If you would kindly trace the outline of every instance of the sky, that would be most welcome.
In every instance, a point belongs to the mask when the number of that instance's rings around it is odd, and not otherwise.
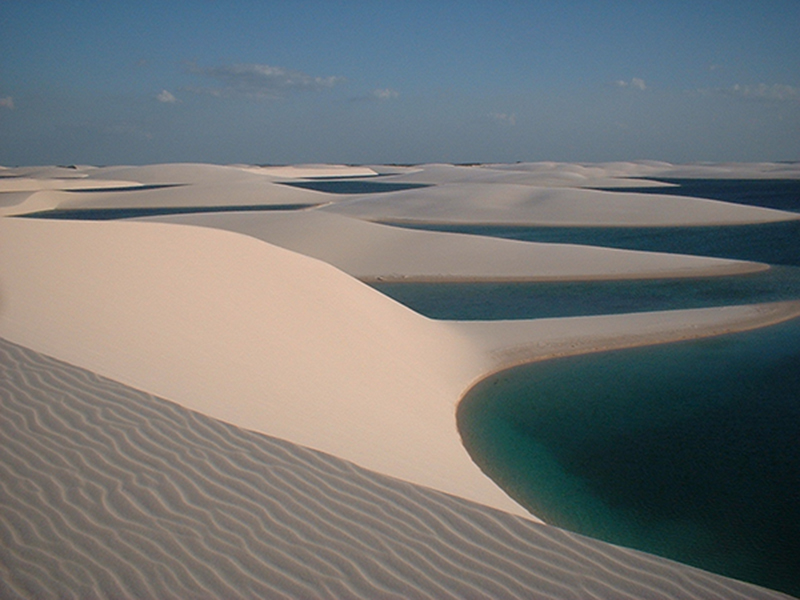
[[[206,162],[226,164],[371,163],[664,160],[669,161],[800,161],[800,0],[458,1],[173,1],[0,0],[0,164],[8,166],[47,164],[146,164],[164,162]]]

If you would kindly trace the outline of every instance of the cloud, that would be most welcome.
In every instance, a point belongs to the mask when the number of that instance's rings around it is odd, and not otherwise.
[[[380,88],[372,91],[367,94],[349,98],[351,102],[383,102],[391,100],[399,96],[399,92],[389,88]]]
[[[399,97],[399,93],[397,91],[387,88],[382,89],[376,89],[371,92],[371,97],[383,101]]]
[[[282,97],[290,93],[304,91],[318,91],[332,87],[344,81],[342,77],[331,76],[325,77],[316,77],[300,72],[263,64],[238,64],[213,67],[202,67],[192,64],[187,67],[190,72],[215,80],[222,84],[221,88],[200,89],[195,91],[209,93],[216,96],[245,96],[258,98],[271,99]]]
[[[12,110],[15,108],[14,102],[12,97],[11,96],[8,96],[0,98],[0,107],[6,108]]]
[[[617,86],[625,88],[629,87],[637,89],[643,91],[647,89],[644,79],[633,77],[629,82],[622,80],[615,81]]]
[[[757,100],[778,101],[800,101],[800,88],[787,85],[779,84],[769,85],[763,83],[753,86],[736,84],[730,88],[723,89],[721,92],[731,96],[747,99]]]
[[[171,93],[165,89],[158,94],[157,94],[156,98],[159,102],[164,103],[176,103],[180,101]]]
[[[489,113],[489,118],[499,123],[510,126],[514,126],[516,123],[516,119],[515,114],[500,113],[496,112]]]

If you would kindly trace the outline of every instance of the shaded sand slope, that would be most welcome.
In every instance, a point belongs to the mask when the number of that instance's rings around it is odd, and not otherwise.
[[[638,226],[725,225],[780,221],[798,219],[800,215],[783,211],[711,200],[677,196],[605,191],[565,187],[542,187],[501,183],[469,183],[445,183],[434,187],[378,194],[329,206],[324,210],[370,220],[387,222],[572,226]]]
[[[5,219],[0,224],[1,336],[221,419],[332,453],[381,472],[523,514],[523,510],[481,473],[464,450],[455,427],[454,406],[464,387],[482,371],[484,358],[449,325],[428,320],[326,264],[241,235],[211,229],[153,223],[121,222],[92,223]]]
[[[0,339],[0,421],[4,446],[0,458],[0,595],[4,598],[394,598],[676,598],[775,599],[787,596],[637,552],[620,548],[529,521],[359,468],[351,463],[274,438],[239,429]]]
[[[362,280],[555,280],[698,276],[753,272],[767,267],[756,263],[702,257],[596,248],[578,245],[533,243],[485,237],[403,229],[319,211],[246,214],[201,214],[147,218],[152,221],[198,225],[243,233],[293,251],[325,261]]]

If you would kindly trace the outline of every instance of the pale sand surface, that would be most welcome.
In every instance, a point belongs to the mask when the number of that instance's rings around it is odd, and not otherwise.
[[[570,226],[614,226],[725,225],[780,221],[800,218],[796,213],[744,205],[738,205],[707,199],[562,187],[543,187],[503,183],[467,183],[444,183],[434,187],[372,195],[368,198],[339,203],[325,208],[331,211],[368,220],[390,222]]]
[[[146,218],[150,221],[199,225],[242,233],[296,252],[322,260],[362,280],[403,281],[457,281],[461,280],[532,281],[615,279],[728,275],[758,271],[768,267],[762,264],[704,257],[588,247],[579,245],[537,243],[427,231],[417,231],[368,222],[320,211],[293,211],[264,213],[197,214]]]
[[[135,181],[117,180],[95,180],[84,178],[47,179],[26,177],[15,177],[7,179],[0,177],[0,192],[30,192],[46,190],[73,190],[122,187],[142,185]]]
[[[675,598],[775,599],[787,596],[635,551],[612,546],[366,470],[344,460],[271,437],[240,429],[0,339],[0,421],[4,446],[0,458],[0,595],[4,598],[341,598],[541,598],[566,599]]]
[[[233,425],[324,452],[373,471],[520,516],[528,515],[474,465],[460,442],[454,415],[459,397],[476,381],[492,371],[524,361],[580,352],[704,336],[761,326],[800,315],[799,303],[517,322],[453,323],[426,319],[324,262],[233,231],[158,222],[77,222],[3,218],[0,222],[0,337]],[[283,187],[268,177],[242,168],[195,165],[86,169],[92,178],[184,186],[147,191],[154,205],[168,193],[177,194],[169,200],[192,205],[194,195],[211,203],[216,174],[233,185],[224,202],[241,204],[231,189],[256,190],[268,204],[278,189],[327,198],[327,210],[368,204],[364,199]],[[311,210],[296,214],[307,216],[309,239],[322,232],[329,248],[336,246],[333,233],[338,226],[367,240],[381,260],[370,267],[379,271],[392,263],[386,258],[421,238],[372,224],[356,225],[351,218]],[[65,192],[48,190],[32,193],[10,212],[23,213],[38,202],[61,207]],[[97,194],[110,196],[99,200],[121,206],[141,192],[85,192],[75,205],[91,206]],[[505,252],[532,252],[533,245],[512,243],[492,246]],[[756,212],[751,219],[796,218],[792,213]],[[680,589],[672,596],[699,597],[719,595]],[[464,212],[475,216],[479,208],[476,196],[468,199]],[[294,215],[284,223],[299,233],[305,225]],[[605,572],[598,577],[605,592],[616,590]],[[430,251],[441,248],[449,236],[433,236]],[[446,185],[414,191],[417,200]],[[668,201],[660,208],[677,219],[677,209]],[[560,560],[573,552],[560,546],[552,550]],[[564,203],[560,214],[575,212],[577,204]],[[473,271],[487,272],[496,265],[489,261]],[[599,550],[596,560],[607,561],[611,551]],[[597,256],[601,249],[588,249],[583,258]],[[628,568],[612,560],[614,573]],[[642,257],[652,267],[659,255]],[[717,202],[714,211],[735,206]],[[421,253],[406,268],[423,262]],[[456,273],[458,260],[445,269]]]
[[[657,161],[646,161],[599,163],[562,163],[544,162],[466,166],[444,164],[432,164],[401,168],[375,165],[370,167],[377,172],[395,175],[394,181],[437,184],[448,183],[495,183],[524,184],[545,187],[622,187],[665,186],[672,185],[647,178],[710,178],[733,179],[800,179],[800,162],[790,163],[740,163],[690,164],[678,165]]]
[[[613,178],[617,179],[623,185],[627,184],[621,178],[703,178],[714,179],[800,179],[800,162],[783,162],[741,163],[737,162],[673,164],[661,161],[644,160],[642,161],[624,161],[600,163],[572,163],[540,162],[486,165],[482,168],[515,172],[522,172],[545,177],[559,177],[570,178],[574,181],[584,181],[591,182]],[[641,186],[641,182],[633,185]]]
[[[600,316],[541,319],[530,321],[494,321],[488,322],[472,321],[458,323],[459,329],[484,351],[488,353],[495,370],[502,370],[512,365],[571,355],[661,343],[674,342],[753,329],[800,317],[800,301],[790,301],[737,307],[725,307]]]
[[[327,178],[358,177],[373,176],[377,174],[375,170],[365,166],[338,165],[324,164],[309,164],[305,165],[265,166],[258,167],[244,166],[240,167],[259,173],[275,177],[288,178]]]
[[[0,214],[12,215],[51,209],[149,207],[166,207],[297,204],[313,206],[330,202],[329,195],[276,183],[277,179],[258,170],[208,165],[183,164],[179,165],[155,165],[143,167],[111,167],[93,170],[86,178],[66,180],[44,179],[37,191],[31,183],[39,180],[10,178],[6,180],[0,179],[0,192],[38,191],[24,202],[3,210]],[[169,187],[141,190],[80,193],[81,188],[148,186],[164,185]]]
[[[480,222],[568,224],[705,224],[716,222],[764,221],[797,218],[797,214],[681,197],[656,197],[568,188],[552,188],[502,183],[498,176],[517,177],[517,172],[484,168],[429,165],[417,168],[387,168],[392,180],[402,177],[442,183],[434,187],[381,194],[353,195],[330,194],[283,185],[287,173],[307,177],[329,172],[362,174],[365,169],[312,167],[272,169],[183,164],[139,167],[110,167],[85,171],[80,183],[89,186],[108,182],[174,186],[154,189],[82,193],[48,188],[25,197],[7,192],[7,202],[0,202],[0,214],[12,215],[58,208],[191,207],[304,205],[321,211],[292,213],[200,214],[157,218],[167,222],[197,224],[237,231],[325,261],[361,279],[406,280],[537,280],[699,276],[750,272],[764,267],[735,261],[551,244],[536,244],[433,232],[416,232],[372,224],[364,219],[397,221]],[[500,183],[486,183],[486,172]],[[55,186],[54,180],[46,179],[42,187]],[[460,177],[469,183],[452,183]],[[376,166],[365,171],[383,172]]]

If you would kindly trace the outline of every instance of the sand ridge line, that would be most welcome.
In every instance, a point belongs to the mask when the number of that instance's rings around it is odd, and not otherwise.
[[[505,276],[494,277],[490,276],[466,276],[444,275],[425,276],[419,275],[396,275],[358,276],[357,279],[368,284],[377,283],[524,283],[586,282],[644,280],[680,280],[755,274],[771,270],[771,266],[765,263],[739,261],[739,262],[706,269],[699,268],[693,269],[686,268],[670,270],[666,269],[649,271],[644,270],[633,273],[582,275],[578,276],[570,275],[561,276],[553,275]]]
[[[633,229],[642,228],[675,228],[743,226],[764,223],[800,220],[800,214],[776,209],[764,209],[785,213],[772,220],[754,221],[753,219],[705,221],[699,223],[685,222],[604,222],[600,223],[587,221],[583,219],[537,219],[524,220],[520,218],[508,221],[494,220],[460,220],[456,218],[438,219],[388,218],[376,218],[362,217],[365,221],[392,226],[426,227],[451,226],[514,228],[524,229],[529,227],[542,228],[561,228],[580,229],[603,228]],[[707,200],[711,202],[723,202],[714,200]],[[679,196],[683,198],[692,198],[687,196]]]
[[[462,397],[478,382],[498,372],[524,364],[584,354],[707,338],[752,330],[777,324],[800,317],[800,300],[736,306],[579,317],[574,317],[525,321],[497,321],[491,322],[469,321],[453,322],[454,326],[481,345],[492,361],[486,372],[476,379]],[[512,341],[513,337],[526,339],[518,344]]]

